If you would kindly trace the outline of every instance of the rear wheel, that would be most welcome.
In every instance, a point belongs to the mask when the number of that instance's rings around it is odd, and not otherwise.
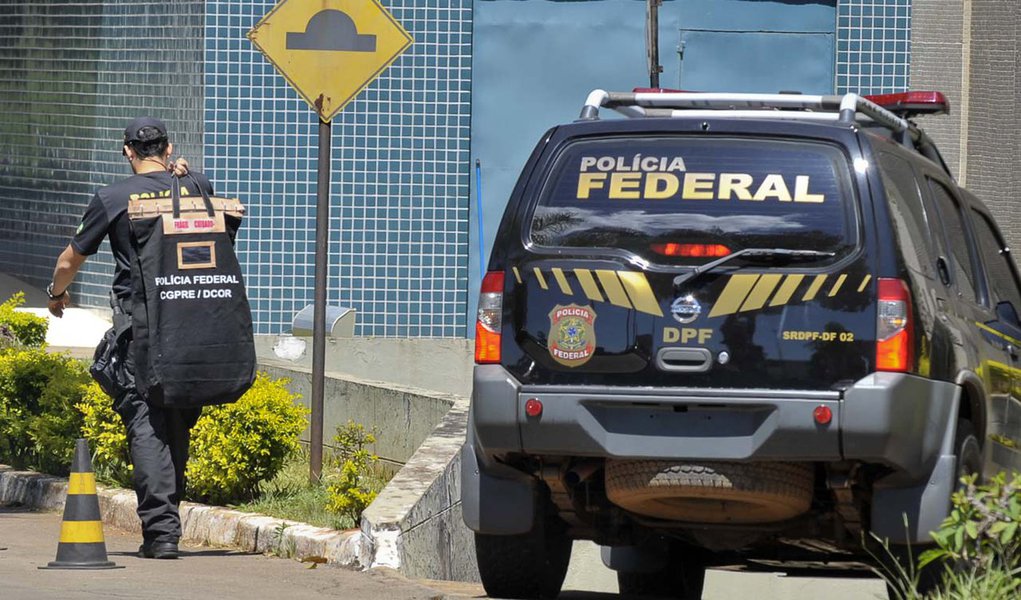
[[[573,542],[567,535],[563,523],[554,517],[543,517],[542,511],[537,511],[536,524],[529,533],[518,535],[495,535],[475,533],[476,553],[480,576],[488,596],[495,598],[520,599],[545,599],[558,597],[568,568]]]
[[[652,572],[617,572],[619,591],[622,596],[646,596],[697,600],[701,598],[709,553],[703,549],[674,542],[671,546],[669,562],[665,568]]]

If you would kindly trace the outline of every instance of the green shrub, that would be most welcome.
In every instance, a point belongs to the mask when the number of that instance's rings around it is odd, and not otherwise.
[[[920,568],[934,561],[951,561],[958,569],[971,570],[987,570],[998,566],[1011,570],[1021,566],[1021,538],[1018,534],[1021,523],[1021,498],[1017,495],[1021,488],[1021,476],[1016,475],[1008,482],[1005,473],[1000,473],[984,485],[977,485],[975,474],[963,478],[964,488],[954,494],[952,498],[953,510],[933,535],[937,548],[924,552],[919,559]]]
[[[298,436],[306,427],[307,408],[293,402],[297,397],[286,389],[287,379],[273,380],[260,373],[253,387],[236,403],[206,408],[192,432],[191,443],[191,457],[187,469],[189,495],[201,501],[224,504],[239,503],[257,497],[259,483],[275,476],[288,456],[298,449]]]
[[[99,386],[96,382],[92,381],[87,385],[81,401],[75,406],[83,416],[82,437],[88,440],[93,456],[93,466],[99,478],[108,483],[131,488],[132,467],[127,442],[126,431],[119,417],[112,408],[112,400]]]
[[[973,475],[962,478],[963,488],[953,494],[951,513],[932,536],[936,547],[923,552],[918,558],[917,565],[911,559],[903,562],[887,561],[891,567],[876,570],[891,587],[891,597],[900,600],[966,600],[982,598],[1021,598],[1021,537],[1018,530],[1021,519],[1021,477],[1015,474],[1009,482],[1005,474],[1001,472],[984,485],[977,485],[977,477]],[[914,590],[920,579],[929,579],[938,585],[924,596]],[[886,553],[891,559],[893,554],[884,543]]]
[[[0,329],[7,329],[21,345],[32,347],[40,347],[45,341],[48,325],[48,319],[29,313],[14,310],[24,303],[24,292],[19,292],[0,305]]]
[[[336,456],[333,467],[337,471],[328,476],[327,496],[328,494],[327,510],[350,518],[357,524],[364,510],[375,498],[379,491],[378,478],[371,478],[369,472],[378,464],[378,456],[370,453],[365,447],[376,442],[375,431],[367,431],[363,425],[349,421],[346,426],[338,426],[334,441],[337,447]]]
[[[8,325],[0,323],[0,351],[13,347],[19,343],[12,330]]]
[[[81,414],[73,408],[81,401],[85,384],[89,379],[87,371],[81,363],[64,355],[47,353],[39,348],[4,349],[0,354],[0,459],[18,468],[28,467],[54,474],[66,474],[69,470],[74,448],[74,441],[79,435],[82,423]]]

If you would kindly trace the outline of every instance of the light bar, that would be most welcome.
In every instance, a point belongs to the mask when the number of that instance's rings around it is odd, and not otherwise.
[[[943,93],[935,91],[908,91],[910,92],[864,96],[869,100],[887,110],[901,116],[950,114],[950,103]]]

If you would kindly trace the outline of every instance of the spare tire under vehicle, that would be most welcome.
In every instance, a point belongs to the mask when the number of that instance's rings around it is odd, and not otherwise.
[[[610,501],[624,509],[648,517],[701,523],[770,523],[795,517],[809,510],[812,498],[814,474],[812,465],[807,463],[764,462],[746,463],[705,461],[701,462],[686,462],[655,460],[627,460],[607,459],[605,471],[606,492]]]

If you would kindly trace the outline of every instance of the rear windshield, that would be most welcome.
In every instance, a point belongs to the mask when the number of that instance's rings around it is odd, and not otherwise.
[[[531,218],[530,239],[534,245],[555,248],[598,248],[624,250],[653,262],[671,264],[699,264],[744,248],[779,248],[833,252],[839,257],[856,245],[855,211],[846,158],[838,149],[827,144],[760,139],[712,139],[687,137],[683,138],[609,139],[576,142],[561,152]]]

